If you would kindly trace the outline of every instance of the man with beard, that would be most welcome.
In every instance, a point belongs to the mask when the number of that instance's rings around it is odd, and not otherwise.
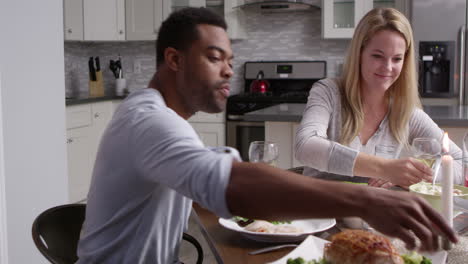
[[[433,250],[437,247],[436,239],[439,232],[456,241],[454,233],[434,210],[420,198],[408,194],[312,179],[263,164],[253,164],[240,161],[237,151],[227,148],[227,153],[206,148],[186,119],[198,111],[216,113],[224,110],[230,87],[229,81],[233,74],[232,67],[233,56],[224,20],[206,8],[186,8],[172,14],[161,26],[157,42],[157,70],[149,84],[149,88],[133,92],[124,100],[116,111],[102,138],[98,152],[87,202],[87,212],[78,249],[79,263],[177,263],[179,245],[188,220],[193,200],[222,217],[228,218],[235,214],[253,219],[278,220],[305,218],[323,218],[353,216],[361,217],[382,233],[399,237],[411,245],[414,241],[409,229],[420,238],[424,249]]]

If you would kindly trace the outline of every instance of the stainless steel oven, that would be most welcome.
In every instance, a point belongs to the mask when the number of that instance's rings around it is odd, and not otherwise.
[[[244,161],[248,161],[248,154],[249,144],[253,141],[261,141],[265,140],[265,127],[264,122],[238,121],[228,120],[226,122],[227,129],[226,133],[227,141],[227,145],[236,148],[239,152],[241,156]]]
[[[236,148],[239,152],[244,161],[248,161],[248,150],[249,146],[252,141],[261,141],[265,140],[265,126],[264,122],[253,122],[244,120],[244,114],[282,103],[306,103],[310,88],[315,81],[326,77],[326,61],[262,61],[260,62],[246,62],[244,66],[244,93],[242,93],[230,96],[227,101],[226,118],[227,132],[226,130],[227,145]],[[259,93],[250,91],[251,84],[258,79],[259,73],[263,73],[265,79],[269,84],[268,91]]]

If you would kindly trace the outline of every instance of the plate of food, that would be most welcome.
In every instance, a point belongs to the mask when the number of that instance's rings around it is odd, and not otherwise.
[[[336,219],[310,219],[287,221],[275,221],[251,220],[240,217],[234,217],[230,219],[219,218],[219,224],[225,228],[237,232],[250,239],[262,242],[294,242],[303,241],[308,235],[326,230],[334,226],[336,223]]]
[[[387,238],[378,234],[362,230],[353,230],[349,229],[341,232],[333,236],[331,242],[314,236],[308,236],[298,247],[282,258],[269,264],[332,264],[336,263],[345,264],[388,263],[401,264],[405,263],[416,264],[445,264],[447,255],[446,251],[440,251],[429,254],[424,253],[420,254],[413,251],[409,252],[396,246]]]
[[[442,188],[440,184],[435,184],[424,182],[420,182],[409,186],[409,191],[415,193],[422,197],[431,204],[434,208],[440,212],[442,211],[442,197],[441,199],[442,192]],[[468,211],[468,188],[460,185],[454,184],[453,189],[454,205],[454,216],[458,215],[462,211]]]

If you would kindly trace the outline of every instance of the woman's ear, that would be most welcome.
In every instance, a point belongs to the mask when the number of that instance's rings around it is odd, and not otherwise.
[[[170,69],[174,71],[179,71],[182,65],[183,54],[174,48],[169,47],[165,49],[164,54],[165,58],[165,62]]]

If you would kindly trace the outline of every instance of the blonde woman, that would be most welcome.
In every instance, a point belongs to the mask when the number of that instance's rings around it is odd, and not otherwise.
[[[430,168],[414,158],[399,159],[400,151],[411,143],[414,138],[421,137],[442,138],[443,132],[422,109],[417,90],[417,78],[414,49],[414,42],[410,23],[404,15],[395,9],[389,8],[375,8],[365,15],[357,26],[349,48],[342,77],[338,79],[326,79],[316,82],[312,87],[295,142],[295,157],[305,165],[304,174],[321,178],[362,182],[369,182],[371,186],[384,187],[395,185],[406,187],[422,180],[431,181],[433,176]],[[462,183],[461,162],[455,162],[454,177],[456,183]],[[461,158],[462,152],[452,141],[449,148],[454,159]]]

